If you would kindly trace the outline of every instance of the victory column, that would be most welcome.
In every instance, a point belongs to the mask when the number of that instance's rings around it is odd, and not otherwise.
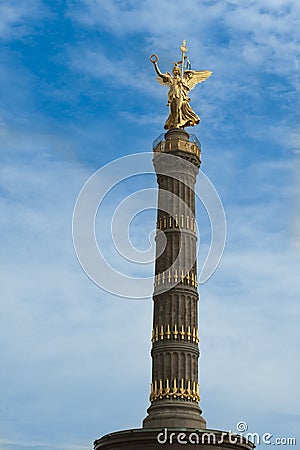
[[[200,166],[200,143],[196,137],[187,133],[183,128],[198,124],[200,119],[190,106],[189,92],[198,84],[210,77],[212,73],[208,70],[198,71],[192,70],[186,55],[188,49],[184,40],[180,48],[182,59],[174,64],[172,72],[162,73],[159,68],[157,55],[151,55],[150,60],[154,65],[158,83],[169,87],[168,97],[169,115],[164,126],[167,131],[162,139],[155,141],[153,159],[158,185],[158,199],[156,245],[155,277],[153,298],[154,306],[152,338],[152,380],[150,394],[150,405],[147,416],[143,422],[143,428],[114,432],[95,441],[94,450],[141,449],[154,449],[165,448],[177,450],[184,444],[186,449],[195,448],[195,444],[205,449],[223,449],[250,450],[255,446],[241,436],[218,430],[208,430],[199,405],[200,395],[198,380],[199,337],[198,324],[198,289],[196,255],[195,186],[197,176]]]

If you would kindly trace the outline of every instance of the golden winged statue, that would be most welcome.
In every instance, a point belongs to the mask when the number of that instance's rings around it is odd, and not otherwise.
[[[158,67],[158,56],[154,54],[150,55],[150,60],[153,64],[158,75],[157,80],[160,84],[169,86],[168,99],[168,105],[170,109],[170,113],[164,126],[165,129],[179,128],[183,128],[187,126],[194,126],[200,122],[199,116],[194,112],[189,103],[190,99],[188,95],[189,91],[193,89],[197,84],[202,82],[211,76],[212,72],[208,70],[199,71],[191,70],[190,68],[190,64],[185,54],[187,50],[186,42],[184,40],[180,48],[182,53],[182,60],[178,62],[174,62],[174,66],[171,74],[170,72],[162,73]]]

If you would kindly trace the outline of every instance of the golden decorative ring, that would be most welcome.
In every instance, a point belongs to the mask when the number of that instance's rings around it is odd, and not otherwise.
[[[152,54],[150,57],[150,61],[153,63],[156,63],[158,60],[158,56],[156,54]]]

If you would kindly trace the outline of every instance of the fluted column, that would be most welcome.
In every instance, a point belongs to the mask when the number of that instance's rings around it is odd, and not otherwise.
[[[152,340],[152,378],[150,398],[151,404],[148,410],[148,415],[143,423],[144,428],[170,427],[205,428],[205,421],[202,417],[199,405],[200,398],[198,376],[199,341],[198,322],[198,305],[196,251],[197,238],[196,233],[194,186],[200,165],[200,149],[198,145],[189,141],[188,133],[180,129],[174,129],[165,134],[165,142],[160,142],[154,150],[153,160],[159,187],[157,221],[155,278],[153,299],[154,305]]]

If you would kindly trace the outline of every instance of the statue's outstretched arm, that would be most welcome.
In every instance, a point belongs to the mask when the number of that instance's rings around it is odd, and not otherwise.
[[[172,77],[170,73],[168,72],[164,74],[160,70],[157,63],[158,59],[157,55],[154,54],[150,56],[150,60],[153,64],[156,72],[158,76],[158,78],[157,80],[162,84],[168,83],[170,82]]]
[[[164,76],[164,75],[160,70],[158,66],[156,61],[154,62],[153,63],[154,67],[156,72],[159,77],[163,78]]]

